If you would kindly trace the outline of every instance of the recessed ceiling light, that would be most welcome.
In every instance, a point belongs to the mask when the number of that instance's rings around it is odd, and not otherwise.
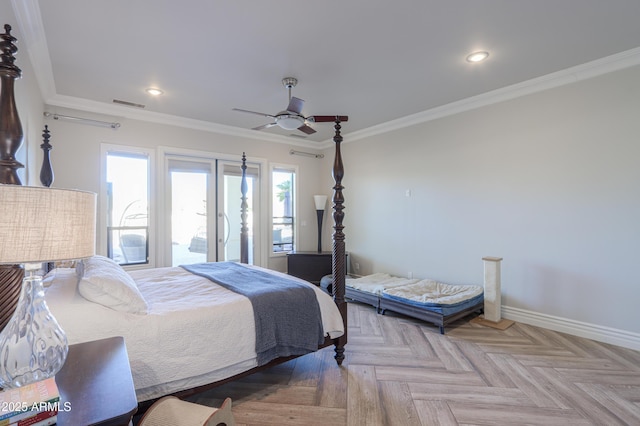
[[[157,88],[150,88],[146,89],[146,91],[147,93],[153,96],[158,96],[164,93],[163,92],[163,91]]]
[[[474,63],[476,62],[480,62],[488,58],[489,54],[488,52],[484,51],[478,51],[470,54],[466,57],[466,61]]]

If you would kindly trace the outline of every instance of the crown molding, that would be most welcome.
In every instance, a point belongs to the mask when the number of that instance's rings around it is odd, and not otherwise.
[[[37,0],[13,0],[11,1],[17,23],[23,37],[24,45],[33,68],[38,85],[43,98],[46,99],[55,95],[56,91],[52,67],[39,6]]]
[[[347,134],[344,142],[351,142],[423,123],[478,108],[510,100],[531,94],[577,82],[627,68],[640,65],[640,47],[639,47],[583,64],[485,93],[441,106]],[[332,141],[322,142],[324,148],[330,148]]]
[[[53,75],[53,71],[43,25],[41,14],[37,0],[11,0],[17,23],[24,40],[24,45],[34,70],[36,79],[45,105],[54,106],[136,120],[154,123],[163,124],[255,140],[266,141],[311,149],[322,149],[318,146],[311,146],[303,141],[299,141],[287,136],[262,133],[252,130],[165,114],[133,109],[125,106],[120,106],[57,94]]]
[[[261,133],[257,131],[231,126],[154,112],[134,109],[134,108],[61,95],[55,95],[44,102],[49,106],[65,108],[111,116],[118,119],[129,119],[152,123],[168,125],[238,137],[297,146],[308,148],[316,148],[306,143],[302,143],[286,136]]]
[[[236,136],[315,149],[325,149],[333,146],[333,140],[329,139],[311,146],[307,143],[300,142],[286,136],[261,133],[231,126],[146,111],[135,111],[128,108],[76,98],[57,95],[54,82],[51,62],[40,12],[37,0],[12,0],[12,5],[34,69],[38,70],[36,77],[45,103],[49,105],[89,111],[102,114],[109,114],[138,120]],[[640,47],[638,47],[560,71],[444,105],[354,132],[343,132],[344,143],[355,141],[408,127],[471,110],[588,79],[601,75],[631,67],[640,65]]]

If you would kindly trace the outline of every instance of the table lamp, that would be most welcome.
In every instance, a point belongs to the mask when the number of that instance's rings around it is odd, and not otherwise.
[[[26,273],[22,283],[20,297],[12,317],[0,334],[0,388],[13,388],[40,381],[55,375],[63,367],[68,351],[68,345],[66,335],[49,310],[45,301],[40,271],[43,262],[49,262],[78,259],[93,256],[95,251],[96,194],[82,191],[13,185],[0,185],[0,264],[23,264]],[[8,278],[0,276],[0,281]]]

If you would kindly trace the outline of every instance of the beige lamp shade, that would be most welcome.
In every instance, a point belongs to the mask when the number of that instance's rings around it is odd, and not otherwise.
[[[327,197],[326,195],[314,195],[314,200],[316,208],[316,210],[324,210],[326,205]]]
[[[96,194],[89,192],[64,189],[15,185],[0,185],[0,264],[36,263],[78,259],[93,256],[95,251]]]

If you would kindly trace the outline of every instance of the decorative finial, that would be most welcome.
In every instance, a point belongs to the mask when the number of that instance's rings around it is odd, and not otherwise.
[[[42,134],[43,139],[43,143],[39,146],[44,150],[49,150],[53,147],[52,146],[49,142],[50,136],[50,132],[48,129],[48,125],[43,126],[45,127]]]
[[[50,187],[53,182],[54,178],[53,167],[52,169],[49,152],[52,148],[52,146],[49,142],[50,136],[50,132],[48,129],[48,125],[45,125],[42,135],[43,137],[43,142],[40,146],[43,151],[43,161],[40,174],[40,180],[42,184],[46,187]]]
[[[0,49],[2,52],[0,55],[0,67],[13,71],[11,77],[17,78],[21,76],[21,70],[14,63],[15,59],[14,55],[18,50],[14,43],[18,40],[10,34],[11,30],[11,26],[9,24],[5,24],[5,33],[0,35]]]

